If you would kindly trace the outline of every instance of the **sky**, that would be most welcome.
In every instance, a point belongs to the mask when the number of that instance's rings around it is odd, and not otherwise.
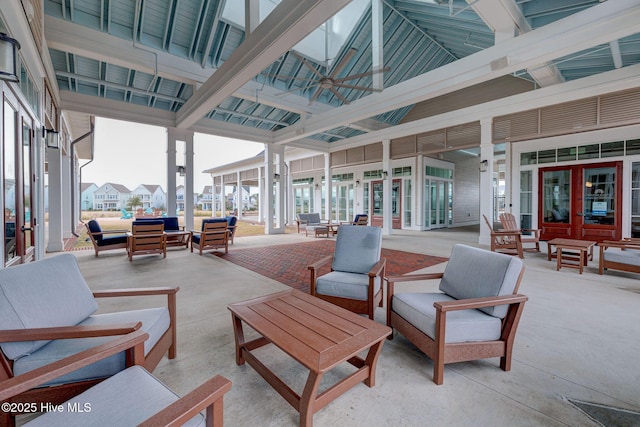
[[[132,191],[140,184],[159,185],[167,192],[167,133],[166,128],[96,117],[95,134],[94,160],[82,169],[82,183],[94,182],[98,187],[107,182],[124,185]],[[212,185],[211,176],[201,171],[254,156],[265,149],[263,144],[195,133],[194,138],[194,192],[201,193],[205,185]],[[184,178],[176,176],[177,185],[184,184]],[[183,158],[178,144],[177,163]]]

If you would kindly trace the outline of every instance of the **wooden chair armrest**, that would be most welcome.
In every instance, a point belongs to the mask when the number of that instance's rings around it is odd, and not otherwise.
[[[368,273],[369,277],[374,277],[379,276],[383,272],[386,265],[386,258],[381,258],[371,269]]]
[[[132,234],[131,237],[133,237],[135,239],[142,239],[160,237],[166,237],[166,234],[164,233],[161,234],[157,233],[152,233],[154,234],[149,233],[145,233],[143,234]]]
[[[523,232],[532,233],[537,237],[540,235],[540,230],[538,229],[522,229]]]
[[[203,232],[200,230],[188,230],[193,234],[200,234]]]
[[[623,249],[636,249],[640,250],[640,242],[634,242],[626,240],[620,241],[603,241],[597,244],[604,250],[610,247],[618,248]]]
[[[152,287],[148,288],[140,288],[122,289],[118,289],[95,291],[93,293],[94,298],[106,297],[120,297],[124,296],[128,297],[135,296],[164,295],[174,295],[179,291],[180,287]]]
[[[213,407],[211,413],[207,410],[207,420],[206,425],[211,425],[215,426],[222,425],[222,406],[213,406],[217,402],[222,403],[224,394],[230,390],[232,385],[231,381],[219,375],[217,375],[190,392],[178,400],[138,425],[138,427],[153,427],[163,425],[182,425],[206,408]],[[214,419],[208,419],[211,415]]]
[[[308,265],[308,270],[316,270],[325,265],[330,261],[331,261],[333,257],[334,256],[330,255],[319,260],[312,264]]]
[[[481,308],[502,305],[508,305],[527,302],[528,298],[527,296],[519,294],[509,295],[490,297],[485,297],[459,300],[435,302],[434,307],[438,310],[443,312],[452,311],[456,311]]]
[[[42,340],[52,340],[78,338],[83,338],[107,336],[122,335],[133,332],[141,328],[143,322],[129,322],[127,323],[103,325],[81,326],[68,326],[41,328],[10,330],[4,330],[0,331],[0,342],[13,342]]]
[[[390,276],[383,278],[387,283],[387,297],[389,302],[394,294],[394,284],[397,282],[404,282],[424,280],[429,280],[440,279],[443,277],[443,273],[424,273],[420,274],[408,274],[400,276]]]
[[[112,355],[126,350],[135,348],[135,351],[143,352],[143,343],[147,340],[149,335],[142,330],[138,330],[87,350],[82,351],[73,355],[60,360],[25,373],[5,380],[0,381],[0,401],[6,400],[23,392],[39,386],[52,380],[89,365]]]

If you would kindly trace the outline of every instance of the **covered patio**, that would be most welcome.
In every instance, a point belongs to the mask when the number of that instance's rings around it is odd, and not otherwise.
[[[317,413],[313,419],[318,426],[397,425],[506,425],[559,426],[637,425],[640,421],[640,370],[636,367],[640,344],[636,338],[639,321],[640,284],[636,275],[612,271],[597,275],[597,259],[589,263],[583,275],[569,269],[555,270],[555,262],[548,262],[544,253],[525,255],[526,269],[520,292],[529,297],[516,337],[512,370],[504,373],[494,359],[446,365],[444,386],[436,386],[431,380],[432,362],[399,334],[384,344],[378,365],[376,387],[358,385]],[[201,256],[177,250],[164,259],[141,258],[130,264],[123,262],[124,254],[106,254],[96,259],[91,251],[74,251],[86,279],[92,289],[178,285],[178,357],[173,360],[163,359],[153,373],[179,394],[184,394],[213,375],[222,374],[234,383],[224,400],[225,425],[298,426],[298,413],[250,367],[236,365],[233,332],[228,304],[286,289],[285,285],[213,255]],[[425,233],[398,233],[383,238],[383,248],[447,257],[456,242],[477,246],[477,230],[472,227]],[[271,345],[260,350],[262,360],[297,391],[304,386],[306,371]],[[300,234],[238,237],[233,249],[237,250],[311,241]],[[599,424],[572,403],[588,402],[605,407]],[[386,322],[384,308],[377,308],[375,321]],[[445,263],[430,267],[424,271],[442,271]],[[414,289],[425,283],[406,284]],[[607,407],[621,408],[625,411],[613,411]],[[425,284],[431,290],[438,284]],[[100,309],[109,310],[109,302]]]

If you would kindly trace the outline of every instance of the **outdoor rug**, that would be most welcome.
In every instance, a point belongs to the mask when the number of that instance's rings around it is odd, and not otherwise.
[[[271,246],[260,248],[243,249],[235,250],[232,246],[227,254],[217,253],[221,258],[302,291],[308,293],[310,276],[307,266],[334,252],[335,240],[321,240],[313,242]],[[387,249],[382,248],[382,257],[387,258],[386,275],[400,275],[447,261],[447,258]],[[320,275],[330,272],[330,262],[320,270]]]

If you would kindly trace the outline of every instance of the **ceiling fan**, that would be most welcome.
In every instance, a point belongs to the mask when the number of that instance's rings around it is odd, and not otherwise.
[[[333,69],[330,74],[322,74],[305,58],[294,51],[290,52],[317,76],[317,79],[312,79],[293,76],[282,76],[276,75],[274,77],[300,80],[312,82],[306,86],[293,89],[284,93],[300,90],[302,91],[310,88],[317,87],[310,99],[310,105],[317,100],[324,89],[326,89],[330,91],[345,104],[351,104],[336,88],[343,88],[373,92],[379,92],[382,90],[371,87],[359,86],[344,83],[347,81],[357,79],[379,73],[389,71],[389,67],[351,75],[343,77],[337,77],[357,52],[356,48],[350,48],[338,64]]]

